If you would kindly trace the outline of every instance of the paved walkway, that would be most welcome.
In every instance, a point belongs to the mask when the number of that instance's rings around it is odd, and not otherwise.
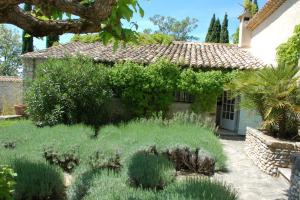
[[[287,191],[289,187],[289,183],[281,177],[279,178],[274,178],[266,174],[259,170],[259,169],[247,156],[244,149],[244,141],[227,140],[223,139],[221,141],[224,146],[224,150],[229,159],[227,164],[229,172],[218,174],[215,175],[216,179],[224,181],[232,186],[238,191],[240,200],[284,200],[288,199],[287,195]]]

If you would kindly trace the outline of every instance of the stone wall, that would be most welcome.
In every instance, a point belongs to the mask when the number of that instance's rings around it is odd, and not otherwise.
[[[291,159],[291,155],[300,152],[300,142],[292,142],[282,141],[266,135],[256,129],[251,128],[247,127],[246,136],[246,152],[247,154],[261,170],[272,176],[278,176],[278,168],[289,168],[292,164]]]
[[[15,77],[1,77],[0,75],[0,115],[6,115],[15,114],[14,109],[14,105],[23,103],[23,84],[22,79]]]
[[[299,200],[300,198],[300,154],[296,154],[292,156],[292,168],[291,181],[291,185],[289,191],[289,200]]]

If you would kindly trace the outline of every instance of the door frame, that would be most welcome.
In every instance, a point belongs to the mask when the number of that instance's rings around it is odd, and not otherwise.
[[[222,94],[221,98],[221,102],[219,116],[218,115],[219,120],[220,124],[219,122],[219,126],[222,130],[223,129],[236,133],[238,132],[240,117],[240,112],[238,108],[237,109],[237,105],[240,100],[240,98],[238,97],[235,98],[234,105],[234,120],[233,124],[234,128],[231,130],[228,129],[223,127],[222,125],[223,119],[224,121],[223,116],[223,107],[225,103],[224,100],[224,95],[229,91],[224,91]]]

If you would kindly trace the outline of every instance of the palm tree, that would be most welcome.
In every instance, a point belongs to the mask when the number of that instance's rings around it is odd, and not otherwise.
[[[263,128],[267,130],[271,135],[281,138],[291,138],[298,135],[298,124],[300,113],[300,101],[299,90],[300,88],[298,84],[299,77],[296,75],[299,71],[299,67],[291,67],[282,65],[277,67],[267,67],[258,71],[253,71],[241,72],[226,88],[233,91],[237,95],[241,95],[243,99],[241,106],[248,109],[254,109],[261,115],[263,122]]]

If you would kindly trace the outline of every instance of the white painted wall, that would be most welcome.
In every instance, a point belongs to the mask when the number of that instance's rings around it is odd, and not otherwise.
[[[237,131],[239,135],[246,135],[246,128],[249,127],[256,128],[261,128],[261,122],[262,122],[261,118],[256,111],[241,109],[240,112],[240,118],[238,124],[238,131]]]
[[[266,63],[275,64],[276,62],[276,48],[281,44],[287,41],[289,37],[291,37],[293,33],[294,29],[296,25],[300,24],[300,0],[288,0],[279,8],[261,24],[254,30],[252,32],[251,45],[250,52],[255,56],[261,59]]]

